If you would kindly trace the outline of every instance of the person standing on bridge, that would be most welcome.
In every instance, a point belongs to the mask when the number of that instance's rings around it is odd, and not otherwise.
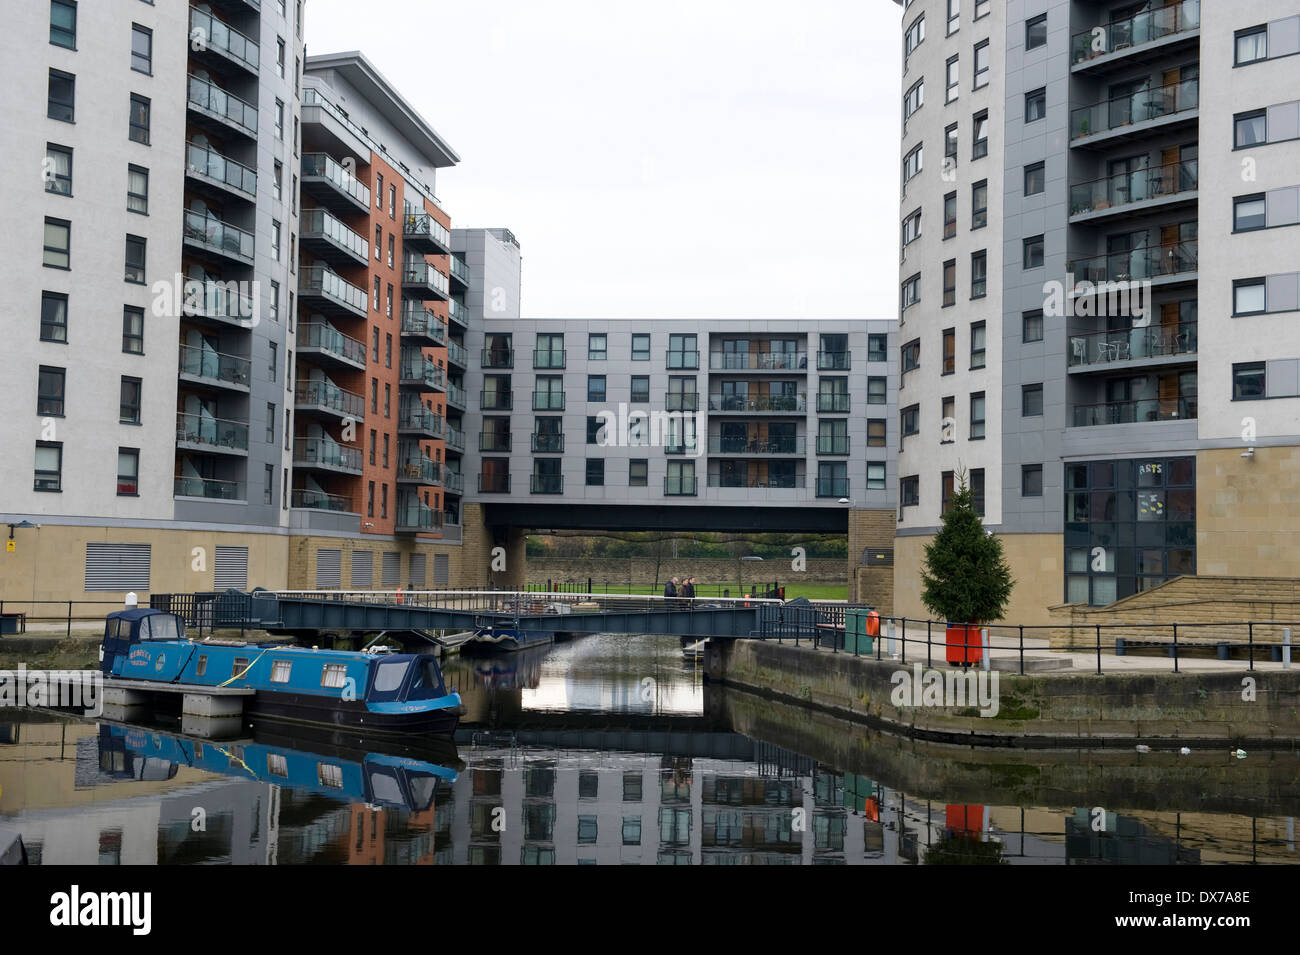
[[[677,586],[678,582],[678,578],[673,576],[665,586],[663,594],[665,598],[676,598],[678,591]]]
[[[680,595],[688,601],[685,605],[688,609],[690,606],[689,601],[693,600],[695,596],[695,577],[686,577]]]

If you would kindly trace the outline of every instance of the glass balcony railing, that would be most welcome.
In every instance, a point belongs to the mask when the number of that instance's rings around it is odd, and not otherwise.
[[[319,323],[303,323],[298,326],[297,337],[298,349],[313,348],[354,363],[364,365],[366,361],[366,347],[364,343],[341,333],[331,325]]]
[[[709,396],[709,410],[741,412],[766,411],[795,412],[806,411],[806,395],[734,395],[713,394]]]
[[[367,296],[364,290],[348,282],[333,271],[320,266],[302,268],[300,275],[299,294],[314,295],[330,299],[364,314],[367,310]]]
[[[669,496],[695,496],[697,492],[697,478],[693,476],[667,476],[664,480],[664,495]]]
[[[189,314],[197,314],[239,323],[250,328],[257,317],[257,303],[240,293],[243,283],[232,281],[228,282],[187,280],[184,285],[183,310]]]
[[[479,432],[479,450],[485,452],[502,453],[511,451],[511,434],[498,432]]]
[[[401,334],[421,337],[436,341],[441,345],[445,340],[444,325],[437,315],[427,308],[417,303],[408,301],[403,303],[401,314]]]
[[[413,260],[409,259],[403,262],[402,280],[404,285],[411,285],[433,290],[446,298],[449,293],[448,278],[428,263],[421,260]]]
[[[504,348],[483,348],[481,352],[481,367],[492,369],[510,369],[514,367],[514,353],[512,349]]]
[[[557,350],[533,350],[533,369],[564,369],[566,365],[566,350],[561,349]]]
[[[1073,185],[1070,191],[1071,203],[1070,214],[1075,215],[1100,211],[1139,202],[1191,192],[1198,189],[1198,160],[1192,159],[1105,177]]]
[[[330,494],[320,491],[305,489],[293,489],[291,497],[292,507],[297,508],[316,509],[337,512],[350,512],[352,508],[351,498],[344,496]]]
[[[250,38],[209,13],[190,7],[189,48],[197,50],[211,49],[223,53],[256,73],[259,65],[259,45]]]
[[[558,474],[532,474],[530,492],[536,494],[563,494],[563,476]]]
[[[848,496],[850,489],[850,480],[846,477],[818,477],[816,481],[816,497],[830,497],[843,498]]]
[[[304,209],[300,222],[300,232],[303,239],[320,236],[330,240],[368,262],[369,250],[369,241],[348,227],[340,220],[323,208]]]
[[[470,283],[470,271],[466,263],[455,254],[450,255],[450,275],[468,287]]]
[[[1199,104],[1199,85],[1195,78],[1158,87],[1141,89],[1132,93],[1071,110],[1071,138],[1075,139],[1108,131],[1121,129],[1163,117],[1197,109]]]
[[[1197,418],[1197,400],[1194,396],[1172,399],[1153,398],[1074,405],[1073,410],[1073,427],[1081,427],[1114,424],[1148,422]]]
[[[449,403],[456,405],[463,409],[468,408],[467,393],[461,386],[454,385],[449,382],[446,387],[446,398]]]
[[[295,465],[328,467],[360,473],[363,469],[362,449],[343,446],[331,440],[320,438],[296,438],[293,443],[293,458]]]
[[[836,352],[818,351],[817,356],[817,364],[818,370],[851,370],[851,352]]]
[[[532,433],[531,438],[531,450],[536,453],[564,453],[564,435],[560,433]]]
[[[302,156],[302,176],[307,177],[318,177],[326,179],[338,189],[360,203],[369,206],[371,194],[369,187],[362,183],[326,153],[307,153]]]
[[[425,504],[414,494],[408,495],[398,494],[395,518],[395,531],[408,533],[433,531],[441,527],[441,512],[436,512]]]
[[[399,429],[417,431],[421,433],[442,437],[444,433],[444,419],[421,403],[409,401],[404,398],[399,408]]]
[[[443,486],[446,491],[458,492],[463,492],[464,488],[464,475],[460,472],[451,470],[447,470],[444,475],[444,482]]]
[[[1195,239],[1171,245],[1146,246],[1132,250],[1067,261],[1067,273],[1072,274],[1076,283],[1086,281],[1094,283],[1136,281],[1196,272],[1198,247]]]
[[[404,238],[408,241],[421,239],[427,237],[443,248],[449,249],[451,239],[449,230],[430,214],[421,212],[409,212],[404,216],[403,229]]]
[[[487,391],[480,392],[480,406],[482,410],[493,411],[508,410],[512,409],[512,391]]]
[[[185,374],[211,381],[216,381],[248,387],[250,379],[251,362],[245,358],[223,354],[207,348],[181,344],[179,348],[179,373]]]
[[[256,195],[256,171],[225,156],[209,147],[193,143],[187,143],[186,155],[188,172],[206,177],[238,190],[255,199]]]
[[[423,454],[408,453],[400,459],[397,471],[397,480],[436,486],[440,481],[440,465]]]
[[[817,435],[816,453],[820,455],[846,455],[850,453],[850,438],[846,435]]]
[[[295,404],[317,406],[347,417],[362,421],[364,412],[364,400],[362,396],[343,390],[328,379],[298,380],[295,390]]]
[[[565,407],[565,394],[561,392],[533,392],[532,397],[532,411],[562,411]]]
[[[675,432],[665,435],[664,453],[671,455],[683,455],[687,454],[694,455],[701,449],[703,438],[693,434],[688,435]]]
[[[218,116],[248,135],[256,137],[258,130],[258,110],[255,106],[234,95],[227,92],[210,81],[191,74],[188,78],[188,103],[211,114]]]
[[[1070,342],[1069,366],[1108,364],[1117,361],[1136,360],[1197,354],[1197,322],[1166,326],[1152,326],[1133,328],[1127,331],[1101,332],[1072,336]]]
[[[459,365],[464,368],[469,368],[468,352],[463,346],[453,341],[449,340],[446,344],[448,352],[448,361]]]
[[[695,392],[668,392],[665,396],[665,409],[669,411],[697,411],[699,407],[699,394]]]
[[[823,413],[849,413],[851,400],[850,395],[841,393],[818,393],[817,398],[817,411]]]
[[[207,416],[202,414],[186,413],[177,413],[177,441],[181,443],[204,446],[220,450],[247,451],[249,446],[249,422]]]
[[[183,234],[186,239],[227,255],[251,263],[254,257],[254,234],[229,224],[210,214],[191,211],[185,211],[183,219]]]
[[[807,353],[786,352],[778,353],[745,352],[739,353],[711,352],[709,356],[709,366],[711,370],[799,370],[807,368]]]
[[[1071,39],[1072,63],[1077,64],[1116,51],[1138,47],[1172,35],[1199,29],[1200,0],[1183,0],[1152,10],[1148,10],[1074,34]]]
[[[446,429],[445,443],[448,448],[454,450],[464,451],[466,446],[466,441],[464,432],[447,424]]]
[[[756,475],[752,477],[744,473],[738,474],[710,474],[708,478],[708,486],[722,488],[777,489],[790,489],[801,488],[805,486],[805,479],[800,476],[780,475],[774,476],[770,475],[765,477]]]
[[[805,454],[805,440],[802,436],[757,438],[742,435],[737,436],[711,435],[709,439],[709,454],[761,454],[776,455]]]
[[[455,298],[449,300],[449,315],[451,319],[463,325],[468,326],[468,309],[462,302]]]
[[[444,374],[443,369],[439,367],[431,360],[417,353],[412,353],[404,348],[400,363],[400,377],[402,381],[409,381],[418,382],[432,389],[442,389],[444,385]]]
[[[239,482],[212,479],[193,476],[176,476],[174,480],[174,496],[203,498],[217,500],[245,500],[243,485]]]

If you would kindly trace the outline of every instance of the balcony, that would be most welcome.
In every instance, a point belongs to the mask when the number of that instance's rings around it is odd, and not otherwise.
[[[186,174],[198,182],[214,187],[220,191],[251,201],[256,200],[256,171],[223,155],[210,147],[187,142],[186,149]]]
[[[533,368],[546,370],[555,369],[564,369],[566,365],[566,350],[533,350]]]
[[[469,312],[466,306],[459,300],[453,297],[449,301],[449,319],[467,328],[469,323]]]
[[[708,487],[725,488],[771,489],[795,489],[805,487],[805,479],[802,475],[794,476],[770,476],[766,477],[742,475],[720,474],[709,474],[708,481]]]
[[[709,370],[736,371],[762,371],[783,370],[794,371],[807,369],[807,353],[777,353],[747,352],[739,353],[711,352],[709,356]]]
[[[371,190],[326,153],[307,153],[302,156],[301,183],[302,190],[323,206],[340,215],[369,214]]]
[[[401,317],[401,336],[406,341],[424,346],[441,346],[445,344],[445,330],[442,321],[429,309],[417,303],[408,301],[402,304]]]
[[[185,280],[181,308],[185,316],[202,318],[245,329],[252,328],[258,320],[258,302],[242,294],[243,283],[233,282]]]
[[[463,493],[464,485],[464,477],[461,472],[448,469],[444,475],[444,489],[446,492]]]
[[[251,362],[246,358],[223,354],[207,348],[180,344],[179,349],[178,373],[181,379],[194,383],[211,385],[245,393],[249,390]]]
[[[211,52],[220,56],[223,60],[234,63],[258,77],[260,56],[258,44],[250,38],[209,13],[190,7],[190,27],[187,41],[190,49],[199,52]]]
[[[407,396],[403,396],[400,405],[398,420],[398,430],[400,435],[431,439],[442,439],[444,435],[444,419],[419,402],[410,401]]]
[[[1081,427],[1146,422],[1197,419],[1197,400],[1194,396],[1171,399],[1153,398],[1074,405],[1072,427]]]
[[[759,455],[803,455],[805,451],[805,438],[801,436],[768,438],[762,439],[756,437],[709,435],[709,454]]]
[[[183,218],[183,238],[185,243],[191,247],[215,253],[239,264],[252,265],[254,261],[254,238],[253,234],[230,224],[208,213],[185,211]]]
[[[848,497],[850,490],[850,482],[848,478],[826,477],[818,477],[816,481],[816,497],[827,497],[844,498]]]
[[[431,509],[413,494],[407,495],[399,493],[397,497],[394,532],[398,534],[426,533],[438,531],[442,523],[442,514]]]
[[[480,493],[510,493],[510,474],[500,474],[480,473],[478,477],[478,489]]]
[[[817,356],[817,369],[824,371],[847,371],[851,369],[851,352],[834,352],[818,351]]]
[[[1181,201],[1193,202],[1197,199],[1198,181],[1198,161],[1194,159],[1170,163],[1129,173],[1118,174],[1072,185],[1070,192],[1070,221],[1074,223],[1123,214],[1138,215],[1156,207],[1163,207]]]
[[[174,496],[227,501],[242,501],[246,499],[243,484],[238,482],[195,477],[176,476],[174,480]]]
[[[421,392],[442,392],[445,387],[444,371],[431,360],[417,352],[413,353],[408,349],[403,349],[400,362],[399,379],[399,388]]]
[[[439,464],[418,451],[418,447],[413,451],[407,448],[407,453],[403,454],[397,468],[397,482],[402,483],[430,486],[438,486],[441,482],[441,468]]]
[[[481,352],[481,367],[488,369],[512,369],[514,365],[514,353],[512,349],[506,348],[484,348]]]
[[[458,521],[458,517],[451,512],[444,512],[441,532],[443,541],[457,543],[462,541],[463,529],[462,525]]]
[[[665,407],[667,411],[690,412],[699,411],[699,394],[695,392],[667,392],[665,396]]]
[[[480,391],[480,408],[485,411],[507,411],[512,409],[512,391],[488,391]]]
[[[698,436],[694,435],[683,435],[671,433],[665,435],[664,454],[669,455],[684,455],[688,454],[695,456],[701,447]]]
[[[530,490],[532,494],[563,494],[563,476],[558,474],[532,474]]]
[[[339,219],[324,208],[303,209],[300,224],[300,240],[303,250],[334,265],[344,267],[354,266],[367,267],[369,262],[369,243],[367,239],[347,226]]]
[[[315,413],[347,421],[363,422],[364,418],[364,401],[362,396],[343,390],[328,379],[299,379],[295,389],[295,409],[300,413]]]
[[[751,414],[758,412],[785,413],[806,413],[807,409],[806,395],[733,395],[711,394],[709,398],[709,411]]]
[[[230,129],[255,139],[258,131],[258,111],[256,106],[226,91],[210,81],[191,74],[188,79],[188,91],[187,106],[199,115],[215,121],[221,128]]]
[[[463,369],[468,370],[469,366],[468,352],[463,346],[453,341],[448,340],[446,345],[447,349],[447,359],[449,363],[457,365]]]
[[[817,398],[817,412],[822,413],[848,413],[850,409],[850,395],[841,393],[818,393]]]
[[[470,271],[468,266],[456,253],[450,254],[450,278],[455,282],[459,283],[461,287],[457,291],[462,292],[468,289],[470,284]]]
[[[455,428],[448,424],[446,427],[445,443],[448,450],[460,451],[464,452],[466,445],[465,435],[463,431]]]
[[[1171,245],[1144,246],[1134,250],[1067,261],[1067,273],[1073,276],[1078,294],[1089,294],[1094,291],[1104,293],[1109,290],[1102,288],[1093,289],[1079,288],[1081,282],[1099,283],[1166,280],[1160,284],[1184,280],[1193,276],[1197,271],[1198,241],[1190,240]]]
[[[452,384],[449,381],[446,387],[446,400],[448,404],[462,411],[468,410],[468,403],[466,391],[462,387]]]
[[[693,476],[688,477],[682,476],[667,476],[664,480],[664,496],[697,496],[697,478]]]
[[[816,451],[817,455],[848,455],[850,451],[850,438],[846,435],[817,435]]]
[[[1073,146],[1104,141],[1108,143],[1119,137],[1140,133],[1157,126],[1162,128],[1176,122],[1195,119],[1199,104],[1199,82],[1194,79],[1147,89],[1071,110],[1070,133]]]
[[[314,357],[319,365],[339,365],[350,369],[363,370],[366,366],[366,348],[365,343],[341,333],[331,325],[319,323],[303,323],[298,326],[296,339],[300,357]]]
[[[363,318],[368,317],[366,291],[345,280],[336,273],[322,266],[315,266],[300,269],[299,292],[300,304],[327,315],[338,315]]]
[[[442,255],[451,253],[451,232],[430,214],[422,212],[409,212],[404,216],[403,229],[403,246],[419,253]]]
[[[323,510],[344,513],[351,512],[353,508],[351,497],[330,494],[320,491],[305,489],[293,489],[291,495],[291,506],[295,508],[301,508]]]
[[[177,414],[177,446],[184,449],[234,454],[246,456],[249,448],[249,422],[181,412]]]
[[[532,397],[532,411],[563,411],[565,407],[565,394],[561,392],[533,392]]]
[[[512,441],[510,432],[479,432],[479,450],[483,452],[506,453],[510,452]]]
[[[363,459],[361,449],[348,447],[324,438],[296,438],[293,443],[293,463],[296,468],[315,469],[360,476],[363,472]]]
[[[690,351],[682,350],[670,351],[666,352],[666,368],[670,370],[699,370],[699,350]]]
[[[1168,358],[1170,364],[1197,354],[1197,323],[1185,323],[1174,326],[1151,326],[1134,328],[1128,331],[1100,332],[1070,337],[1070,368],[1101,367],[1109,368],[1117,362],[1157,361]]]
[[[402,263],[402,286],[404,295],[422,300],[440,300],[444,301],[449,299],[448,278],[425,261],[408,259]]]
[[[1153,10],[1149,10],[1076,33],[1071,38],[1072,64],[1076,70],[1093,68],[1121,60],[1127,66],[1138,56],[1148,52],[1166,54],[1170,45],[1178,39],[1192,39],[1199,27],[1200,0],[1184,0]]]
[[[532,433],[531,438],[531,450],[535,453],[564,453],[564,435],[560,433]]]

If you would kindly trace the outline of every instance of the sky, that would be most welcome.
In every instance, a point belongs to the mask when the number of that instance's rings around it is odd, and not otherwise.
[[[625,0],[306,0],[305,35],[308,55],[360,50],[461,156],[460,165],[439,171],[436,190],[455,227],[506,227],[520,239],[523,317],[624,318],[891,318],[897,313],[901,10],[892,0],[629,2]]]

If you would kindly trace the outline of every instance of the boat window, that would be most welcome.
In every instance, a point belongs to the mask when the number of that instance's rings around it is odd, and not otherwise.
[[[198,661],[196,669],[196,676],[201,677],[205,675],[207,667],[208,657],[207,655],[200,655]]]
[[[371,772],[371,786],[374,802],[401,806],[406,804],[401,789],[394,777],[382,773]]]
[[[249,664],[248,658],[244,657],[236,657],[233,663],[231,677],[233,679],[240,676]]]
[[[291,662],[286,660],[274,660],[272,666],[272,670],[270,680],[273,683],[289,683],[291,668]]]
[[[374,691],[383,693],[392,692],[398,689],[401,684],[409,665],[405,662],[381,663],[375,676]]]
[[[430,655],[421,660],[417,660],[417,673],[411,688],[411,698],[433,698],[441,695],[445,692],[441,672],[436,659]]]
[[[416,811],[422,811],[428,808],[432,803],[438,787],[438,777],[431,775],[411,775],[408,780],[411,792],[411,808]]]
[[[333,764],[318,763],[318,779],[321,785],[331,788],[339,789],[343,789],[343,776],[341,767]]]
[[[274,753],[267,753],[267,760],[268,772],[272,775],[278,776],[284,778],[288,778],[287,761],[285,755]]]
[[[175,640],[181,638],[179,620],[176,616],[168,614],[158,614],[147,618],[149,629],[149,640]]]
[[[323,667],[321,683],[321,687],[343,687],[345,683],[347,670],[346,666],[342,664],[327,664]]]

